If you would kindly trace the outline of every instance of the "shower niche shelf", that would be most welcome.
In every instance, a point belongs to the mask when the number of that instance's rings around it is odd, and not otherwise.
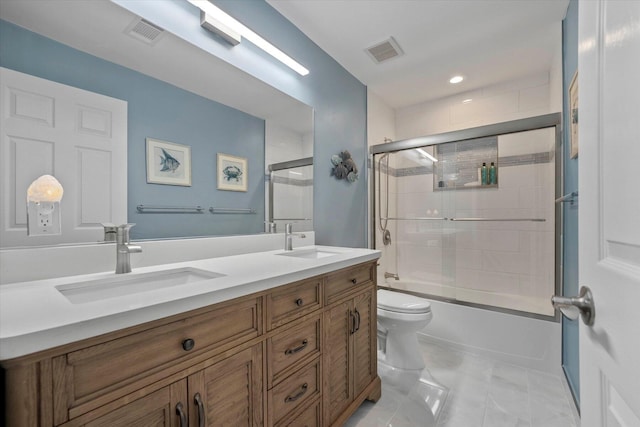
[[[497,189],[499,184],[482,184],[481,168],[483,164],[486,165],[487,180],[489,180],[489,168],[492,163],[495,167],[496,181],[498,166],[498,140],[497,136],[487,137],[441,144],[435,147],[435,156],[439,161],[434,162],[433,185],[434,191],[470,189]]]

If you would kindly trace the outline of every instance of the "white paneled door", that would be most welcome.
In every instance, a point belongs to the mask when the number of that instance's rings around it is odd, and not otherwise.
[[[591,288],[595,305],[595,323],[591,326],[580,323],[580,386],[582,427],[640,426],[640,1],[606,0],[579,2],[579,162],[580,166],[579,187],[580,206],[579,242],[580,284]]]
[[[127,216],[127,102],[0,67],[0,116],[1,124],[0,145],[2,182],[0,186],[0,243],[2,248],[11,247],[99,241],[104,237],[101,223],[126,223]],[[64,196],[61,204],[62,234],[54,236],[26,236],[26,191],[32,181],[43,174],[54,175],[64,187]]]

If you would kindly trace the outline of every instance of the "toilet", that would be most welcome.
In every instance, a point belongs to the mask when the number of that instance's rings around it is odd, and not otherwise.
[[[380,289],[377,294],[378,342],[378,361],[394,370],[421,371],[425,366],[417,338],[417,332],[425,327],[432,318],[431,307],[429,301],[412,295]]]

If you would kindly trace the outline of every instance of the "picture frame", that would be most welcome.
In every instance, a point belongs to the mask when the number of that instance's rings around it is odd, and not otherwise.
[[[577,157],[579,149],[578,117],[579,113],[578,92],[578,71],[576,71],[569,87],[569,112],[570,134],[569,136],[570,140],[570,158],[573,159]]]
[[[191,173],[191,147],[189,146],[160,140],[152,138],[146,138],[146,157],[147,183],[167,185],[188,186],[192,186]]]
[[[248,188],[248,162],[247,158],[240,157],[222,153],[217,153],[217,190],[246,192]]]

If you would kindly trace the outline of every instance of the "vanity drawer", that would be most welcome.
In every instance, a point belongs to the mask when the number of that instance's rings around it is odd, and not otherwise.
[[[321,376],[320,375],[320,358],[316,358],[314,362],[298,371],[295,372],[283,381],[268,391],[269,405],[272,411],[272,416],[273,424],[276,424],[297,408],[318,397],[320,393]]]
[[[317,317],[297,326],[284,330],[267,340],[268,364],[268,386],[270,387],[281,379],[283,371],[297,364],[304,363],[304,361],[310,359],[319,355],[321,350],[320,339],[321,335],[320,330],[320,319]]]
[[[289,286],[279,291],[277,290],[267,295],[266,299],[267,321],[267,330],[271,330],[279,326],[289,322],[322,307],[322,277],[317,277],[312,279],[303,281],[297,285]]]
[[[321,414],[320,399],[317,399],[316,401],[296,415],[289,419],[284,420],[275,426],[277,427],[321,427]]]
[[[354,291],[356,287],[369,283],[374,283],[376,275],[376,265],[374,261],[370,263],[362,264],[337,271],[328,275],[325,284],[325,290],[326,304],[330,304],[338,299],[342,296]]]
[[[54,389],[63,391],[53,395],[58,419],[67,417],[72,418],[110,400],[185,368],[188,361],[201,354],[207,357],[224,351],[261,334],[261,298],[249,298],[175,321],[79,350],[53,359],[54,379]]]

